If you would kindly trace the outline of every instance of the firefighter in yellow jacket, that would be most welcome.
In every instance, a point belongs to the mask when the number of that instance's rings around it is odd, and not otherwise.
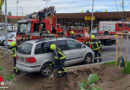
[[[102,57],[101,52],[102,48],[102,44],[100,40],[95,39],[95,36],[93,35],[91,35],[91,41],[89,43],[90,46],[93,50],[95,52],[94,63],[97,63],[97,59],[99,59],[99,62],[102,62]]]
[[[61,52],[59,47],[58,49],[55,44],[51,44],[53,45],[50,45],[50,49],[53,51],[54,55],[55,63],[57,71],[57,77],[59,78],[63,77],[66,73],[67,71],[64,65],[64,63],[66,59],[66,57],[62,51]]]
[[[16,52],[17,54],[16,48],[17,50],[16,42],[12,41],[14,42],[11,43],[12,49],[13,54],[12,54],[14,62],[13,68],[13,72],[16,73],[18,72],[16,66]]]

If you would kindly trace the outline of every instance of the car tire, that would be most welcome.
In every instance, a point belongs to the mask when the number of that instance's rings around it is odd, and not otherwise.
[[[40,73],[43,77],[47,77],[51,75],[53,71],[53,69],[52,65],[49,65],[52,63],[47,63],[43,65],[40,71]]]
[[[92,57],[93,59],[92,54],[91,55],[90,53],[86,55],[84,61],[85,64],[91,64],[92,62]]]

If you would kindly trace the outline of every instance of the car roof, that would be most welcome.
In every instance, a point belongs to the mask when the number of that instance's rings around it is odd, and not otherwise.
[[[59,40],[74,40],[70,38],[42,38],[44,39],[31,40],[23,42],[26,43],[30,43],[34,44],[35,43],[46,42]]]

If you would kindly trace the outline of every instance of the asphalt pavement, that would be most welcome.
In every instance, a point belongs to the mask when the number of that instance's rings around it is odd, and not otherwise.
[[[111,45],[113,46],[103,46],[102,53],[103,62],[108,62],[109,61],[116,60],[116,45]],[[125,59],[126,56],[126,53],[127,41],[125,38],[123,41],[122,55]],[[128,59],[130,62],[130,40],[129,38],[128,51]],[[120,54],[120,52],[121,40],[119,40],[118,54],[118,58]]]

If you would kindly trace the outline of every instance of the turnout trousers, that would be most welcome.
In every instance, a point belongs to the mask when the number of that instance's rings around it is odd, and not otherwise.
[[[101,50],[95,50],[97,51],[93,51],[95,52],[94,63],[97,63],[98,58],[100,63],[101,62],[102,62]]]

